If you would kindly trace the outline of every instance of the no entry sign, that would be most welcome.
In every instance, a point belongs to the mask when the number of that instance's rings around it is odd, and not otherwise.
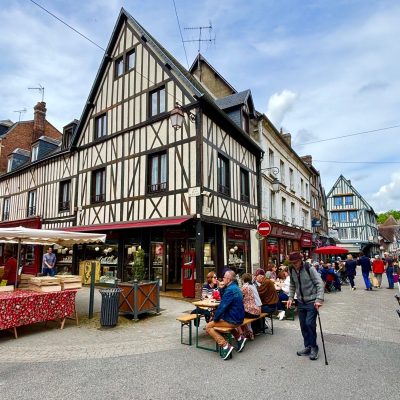
[[[271,232],[271,226],[269,222],[264,221],[259,223],[257,230],[260,235],[265,237],[269,235]]]

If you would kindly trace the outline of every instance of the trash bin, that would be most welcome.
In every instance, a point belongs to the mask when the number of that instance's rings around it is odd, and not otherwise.
[[[99,291],[102,296],[101,311],[100,323],[102,327],[103,326],[109,327],[116,326],[118,322],[119,302],[119,298],[121,289],[117,288],[111,288],[109,289],[100,289]]]

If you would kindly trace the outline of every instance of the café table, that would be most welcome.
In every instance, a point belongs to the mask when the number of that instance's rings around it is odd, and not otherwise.
[[[206,308],[214,311],[219,305],[221,303],[218,301],[213,300],[209,299],[204,300],[196,301],[192,303],[196,308],[196,315],[199,319],[199,315],[200,315],[197,310]],[[202,346],[199,343],[199,328],[197,323],[196,328],[196,348],[202,349],[210,351],[218,352],[218,345],[217,345],[213,348]]]
[[[63,329],[66,318],[76,314],[75,305],[75,299],[77,290],[66,290],[62,291],[45,293],[26,290],[15,290],[17,291],[0,293],[0,330],[8,329],[14,331],[14,335],[17,340],[17,327],[28,325],[40,322],[45,322],[55,320],[61,320],[61,329]]]

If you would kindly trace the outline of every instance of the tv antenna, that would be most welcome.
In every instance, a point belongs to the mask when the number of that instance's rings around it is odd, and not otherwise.
[[[19,121],[17,122],[20,122],[21,118],[21,114],[24,113],[28,112],[27,111],[27,110],[28,109],[24,108],[20,110],[16,110],[12,112],[20,113],[19,114]]]
[[[204,42],[214,42],[215,45],[215,35],[212,39],[211,36],[212,26],[211,21],[209,25],[210,26],[203,26],[193,27],[183,28],[186,30],[197,30],[199,31],[199,35],[198,39],[190,40],[185,40],[182,42],[197,42],[198,44],[198,53],[200,53],[201,47],[201,43]],[[207,39],[203,39],[203,30],[208,30],[208,33],[210,37]]]
[[[40,87],[29,87],[28,90],[37,90],[41,92],[42,98],[42,103],[44,100],[44,92],[45,88],[40,84],[37,85]]]

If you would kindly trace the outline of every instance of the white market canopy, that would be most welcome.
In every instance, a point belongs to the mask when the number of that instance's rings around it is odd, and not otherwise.
[[[52,245],[56,244],[66,246],[75,244],[94,243],[104,243],[106,238],[106,234],[86,233],[73,232],[67,231],[50,230],[26,228],[19,226],[21,227],[4,228],[0,228],[0,242],[5,243],[33,244],[44,245]]]

